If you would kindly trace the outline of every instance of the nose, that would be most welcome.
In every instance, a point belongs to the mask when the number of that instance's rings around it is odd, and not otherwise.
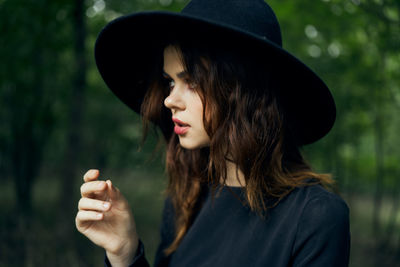
[[[180,92],[179,87],[178,89],[176,85],[167,97],[166,97],[164,101],[164,105],[173,112],[177,110],[184,110],[185,108],[185,104],[183,100],[182,95]]]

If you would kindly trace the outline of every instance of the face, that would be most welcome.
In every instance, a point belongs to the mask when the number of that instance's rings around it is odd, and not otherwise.
[[[195,89],[195,85],[189,80],[189,76],[185,71],[180,59],[180,54],[173,46],[167,46],[164,51],[164,77],[169,80],[170,94],[164,101],[164,105],[171,110],[172,115],[172,119],[174,123],[174,132],[178,135],[181,146],[187,149],[194,149],[204,147],[210,145],[210,139],[204,128],[203,121],[203,105],[200,97]]]

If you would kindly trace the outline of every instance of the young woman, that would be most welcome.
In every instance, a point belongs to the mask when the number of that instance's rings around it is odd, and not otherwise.
[[[192,0],[181,13],[159,12],[142,12],[120,18],[112,22],[100,33],[96,45],[96,61],[102,77],[113,92],[125,103],[143,116],[146,130],[152,122],[161,130],[167,144],[166,163],[169,179],[161,229],[161,242],[153,266],[347,266],[349,258],[349,222],[347,206],[338,196],[327,190],[332,182],[329,176],[315,173],[305,162],[299,151],[300,146],[314,142],[327,134],[335,121],[335,105],[328,89],[316,74],[282,48],[279,25],[271,8],[261,0]],[[84,176],[76,222],[77,229],[106,251],[106,266],[148,266],[129,205],[117,188],[109,181],[99,181],[99,170],[89,170]]]

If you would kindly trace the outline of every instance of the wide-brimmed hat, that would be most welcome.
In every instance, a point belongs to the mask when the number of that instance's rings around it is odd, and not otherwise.
[[[142,101],[149,85],[150,74],[161,56],[160,52],[171,37],[183,40],[194,38],[200,38],[204,41],[217,44],[222,44],[228,48],[234,48],[238,51],[249,51],[252,56],[257,56],[257,60],[270,64],[273,75],[277,82],[279,98],[283,105],[290,129],[298,145],[310,144],[318,140],[327,134],[333,126],[336,115],[336,110],[333,98],[327,86],[314,72],[295,57],[282,48],[281,31],[276,17],[270,6],[262,0],[191,0],[180,13],[162,11],[140,12],[120,17],[112,21],[100,32],[95,45],[95,55],[96,63],[100,73],[108,87],[126,104],[139,114]],[[170,122],[160,126],[165,136],[173,133],[173,126]]]

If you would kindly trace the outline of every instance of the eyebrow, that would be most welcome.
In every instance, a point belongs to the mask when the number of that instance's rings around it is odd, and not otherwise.
[[[188,75],[189,74],[185,71],[182,71],[176,74],[176,75],[179,79],[183,79],[187,77]],[[168,73],[163,70],[163,76],[170,78],[171,78],[171,77]]]

